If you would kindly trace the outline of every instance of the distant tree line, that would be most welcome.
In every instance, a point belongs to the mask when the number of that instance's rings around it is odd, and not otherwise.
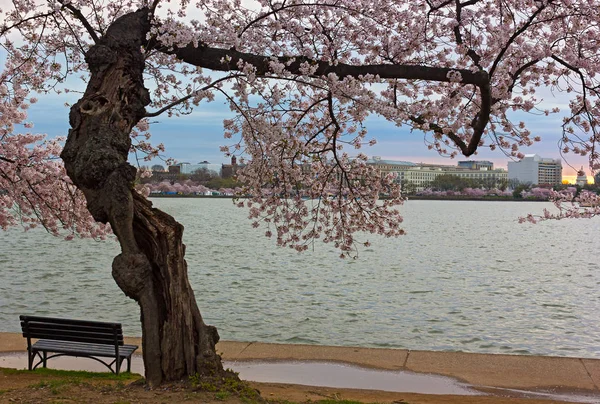
[[[455,175],[449,174],[440,175],[424,187],[423,191],[417,191],[417,185],[409,181],[402,183],[402,191],[404,195],[416,195],[436,197],[459,196],[475,197],[496,196],[507,197],[517,199],[525,199],[546,200],[550,197],[551,190],[560,191],[566,190],[572,193],[576,196],[582,191],[588,191],[600,194],[600,173],[595,176],[595,184],[588,184],[583,187],[571,184],[563,184],[551,187],[550,186],[534,185],[530,183],[523,183],[516,179],[497,181],[491,178],[487,179],[478,179],[466,178]]]
[[[240,185],[234,177],[224,178],[216,171],[205,168],[201,168],[189,174],[178,173],[174,174],[165,172],[163,176],[163,173],[153,171],[153,175],[149,177],[140,179],[141,184],[152,184],[167,183],[171,185],[180,184],[186,184],[190,186],[202,186],[212,190],[225,189],[234,189]]]

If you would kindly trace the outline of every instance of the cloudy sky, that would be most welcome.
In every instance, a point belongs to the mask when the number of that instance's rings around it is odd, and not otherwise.
[[[219,145],[229,144],[223,137],[223,119],[231,118],[232,114],[224,100],[217,98],[215,102],[202,104],[190,115],[174,118],[163,116],[154,118],[151,129],[154,144],[163,142],[166,147],[166,156],[181,162],[197,163],[206,160],[212,163],[222,163],[228,161],[219,150]],[[362,150],[371,156],[379,156],[386,159],[445,164],[456,164],[460,157],[453,160],[439,155],[425,146],[422,133],[416,131],[411,133],[408,129],[396,127],[383,119],[373,116],[367,120],[366,125],[369,131],[367,139],[376,138],[378,142],[375,146]],[[39,97],[39,102],[31,106],[28,117],[35,125],[35,131],[46,133],[51,137],[67,135],[68,127],[68,107],[64,104],[75,102],[78,97],[74,94],[68,96],[53,94]],[[544,157],[561,158],[557,143],[561,134],[561,113],[546,118],[522,113],[517,119],[525,121],[534,134],[542,137],[543,141],[521,151],[528,154],[536,153]],[[469,159],[489,160],[494,162],[495,166],[506,168],[509,159],[499,151],[492,152],[484,148]],[[563,167],[563,176],[569,180],[582,165],[588,173],[587,158],[570,155]],[[575,170],[567,165],[572,164]]]

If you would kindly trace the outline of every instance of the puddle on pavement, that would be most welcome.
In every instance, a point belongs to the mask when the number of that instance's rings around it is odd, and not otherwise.
[[[241,379],[263,382],[297,384],[326,387],[363,389],[430,394],[475,395],[483,394],[470,388],[466,385],[451,378],[441,376],[400,371],[392,371],[376,370],[338,363],[306,361],[242,361],[227,364],[240,373]]]
[[[600,395],[596,394],[550,391],[534,391],[470,385],[449,377],[403,371],[395,371],[379,370],[338,363],[314,361],[225,361],[224,366],[238,372],[241,378],[249,381],[306,385],[326,387],[364,389],[399,392],[427,394],[470,395],[488,395],[514,397],[524,397],[583,403],[600,403]],[[49,359],[49,366],[54,369],[95,371],[106,372],[107,368],[97,361],[87,358],[63,357]],[[0,367],[22,369],[27,368],[27,354],[22,352],[0,354]],[[132,361],[132,372],[143,374],[143,363],[141,355],[134,355]],[[477,386],[485,391],[476,390]],[[126,369],[124,364],[122,370]]]

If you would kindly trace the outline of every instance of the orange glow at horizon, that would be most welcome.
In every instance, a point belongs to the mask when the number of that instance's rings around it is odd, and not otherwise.
[[[569,184],[575,184],[577,176],[575,175],[563,175],[562,177],[563,181],[568,181]],[[587,178],[588,184],[594,184],[594,177],[588,175]]]

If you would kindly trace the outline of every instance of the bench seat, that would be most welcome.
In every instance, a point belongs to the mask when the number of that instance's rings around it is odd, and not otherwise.
[[[39,340],[31,346],[32,351],[44,351],[49,352],[70,354],[74,356],[87,356],[112,357],[116,356],[114,346],[100,344],[84,343],[80,343],[68,341],[46,340]],[[139,347],[135,345],[123,345],[119,347],[119,356],[125,359],[130,356]]]

